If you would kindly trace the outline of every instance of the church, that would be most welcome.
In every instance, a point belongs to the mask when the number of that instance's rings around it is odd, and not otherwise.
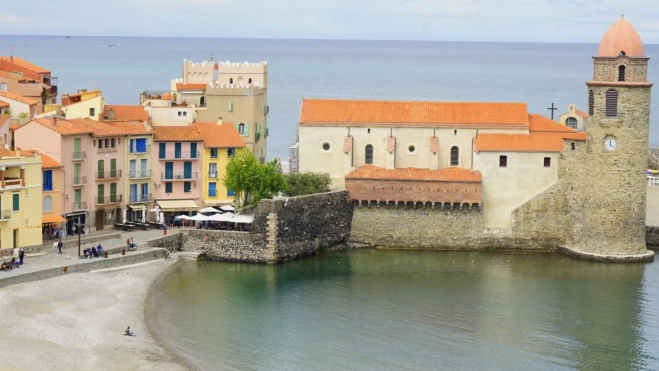
[[[587,113],[579,112],[588,125],[578,125],[567,119],[556,122],[538,114],[529,113],[525,103],[392,101],[303,99],[291,168],[300,172],[315,171],[329,172],[335,189],[346,189],[356,206],[353,223],[353,240],[377,245],[447,249],[478,247],[511,250],[538,249],[562,252],[586,259],[606,261],[648,261],[655,255],[645,247],[646,164],[649,135],[650,94],[652,83],[647,82],[648,60],[640,36],[631,24],[622,16],[606,32],[594,57],[593,79],[587,82]]]

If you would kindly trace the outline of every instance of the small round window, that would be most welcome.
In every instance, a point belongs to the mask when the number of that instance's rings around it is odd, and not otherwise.
[[[410,145],[408,148],[408,150],[410,153],[414,153],[416,149],[414,145]]]
[[[331,147],[330,148],[330,144],[326,142],[327,143],[323,143],[322,146],[323,150],[325,151],[329,151]]]

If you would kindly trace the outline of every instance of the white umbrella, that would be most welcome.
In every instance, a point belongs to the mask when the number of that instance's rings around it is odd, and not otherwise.
[[[220,213],[220,211],[212,207],[206,207],[200,210],[199,209],[199,213]]]
[[[192,217],[188,218],[188,220],[197,221],[208,221],[209,219],[210,218],[202,214],[198,214]]]
[[[232,219],[231,221],[235,223],[252,223],[254,218],[254,216],[252,215],[235,215]]]
[[[160,211],[159,207],[155,207],[151,209],[148,210],[151,212],[160,212]]]
[[[215,214],[209,217],[209,221],[229,222],[233,220],[234,215],[229,213],[225,213],[227,214]]]
[[[220,207],[220,210],[229,211],[235,211],[235,208],[233,206],[229,205],[225,205]]]
[[[160,212],[158,221],[160,222],[158,223],[164,224],[165,222],[164,212]]]
[[[186,215],[179,215],[175,217],[175,219],[179,219],[188,220],[190,219],[190,217]]]
[[[142,209],[142,218],[141,222],[144,223],[146,222],[146,206],[143,206]]]
[[[122,223],[125,224],[127,220],[126,217],[126,208],[125,208],[123,209],[122,210]]]

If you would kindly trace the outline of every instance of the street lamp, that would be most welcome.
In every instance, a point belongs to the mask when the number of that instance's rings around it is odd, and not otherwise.
[[[74,223],[74,226],[76,226],[78,234],[78,255],[80,258],[81,254],[81,230],[83,226],[84,228],[84,223]]]

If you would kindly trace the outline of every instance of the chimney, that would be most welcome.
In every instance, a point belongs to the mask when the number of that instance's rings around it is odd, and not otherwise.
[[[16,147],[16,156],[19,157],[20,157],[21,153],[21,149],[20,147]]]
[[[223,119],[222,117],[218,117],[217,125],[222,125],[223,123]]]

